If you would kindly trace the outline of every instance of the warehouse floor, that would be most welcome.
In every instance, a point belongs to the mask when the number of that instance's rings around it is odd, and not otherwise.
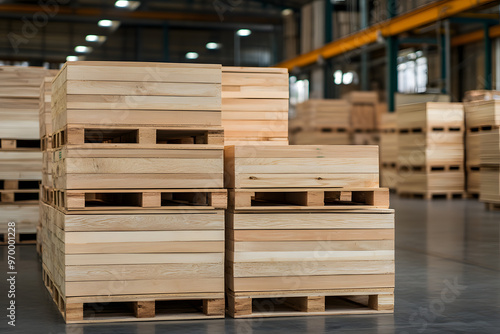
[[[394,315],[276,318],[245,320],[220,320],[183,322],[153,322],[100,325],[65,325],[41,280],[41,268],[34,246],[18,246],[17,324],[15,328],[8,326],[5,315],[1,316],[0,333],[69,333],[74,334],[93,333],[244,333],[330,333],[334,331],[360,333],[499,333],[500,322],[500,212],[486,212],[482,203],[475,200],[431,201],[401,199],[393,195],[391,205],[396,211],[396,310]],[[1,279],[1,302],[0,309],[6,311],[7,280]],[[6,247],[0,247],[2,266],[6,272]]]

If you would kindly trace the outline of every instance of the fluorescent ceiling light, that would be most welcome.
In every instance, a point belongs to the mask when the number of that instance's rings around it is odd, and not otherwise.
[[[249,29],[240,29],[237,31],[237,35],[243,37],[245,37],[251,35],[252,31]]]
[[[66,61],[78,61],[79,59],[79,57],[77,56],[71,55],[66,57]]]
[[[101,42],[101,43],[106,41],[106,36],[91,35],[87,35],[85,39],[88,42]]]
[[[101,20],[97,22],[100,27],[111,27],[113,25],[113,21],[109,20]]]
[[[282,13],[282,16],[287,16],[293,14],[293,9],[287,8],[285,9],[283,9],[281,13]]]
[[[92,47],[84,46],[76,46],[75,49],[76,52],[81,53],[88,53],[92,51]]]
[[[123,0],[119,0],[115,2],[115,7],[128,9],[129,10],[134,10],[138,8],[140,4],[140,1],[131,1]]]
[[[218,49],[222,46],[221,45],[220,43],[213,42],[209,42],[206,44],[206,48],[212,50]]]
[[[188,59],[197,59],[199,57],[198,53],[194,52],[190,52],[186,53],[185,57]]]

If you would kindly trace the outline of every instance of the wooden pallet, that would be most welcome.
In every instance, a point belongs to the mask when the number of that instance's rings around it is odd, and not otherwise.
[[[428,173],[445,172],[463,172],[464,168],[464,166],[459,164],[443,165],[431,165],[431,164],[424,166],[407,166],[399,164],[399,170],[403,172],[409,172],[407,171],[416,172],[424,172]]]
[[[0,203],[20,204],[23,203],[37,203],[39,199],[39,189],[34,190],[26,189],[20,189],[18,190],[0,190]]]
[[[225,146],[225,157],[226,188],[300,188],[379,188],[379,169],[378,146],[324,145],[292,145],[290,146]]]
[[[27,245],[36,244],[37,233],[32,233],[16,232],[15,239],[15,244],[20,245]],[[6,233],[0,233],[0,245],[7,245],[8,243],[8,234]]]
[[[0,180],[0,190],[38,190],[40,184],[40,180]]]
[[[120,190],[62,190],[52,189],[53,194],[44,196],[45,201],[52,199],[52,205],[62,210],[86,210],[90,211],[115,210],[161,209],[176,210],[195,209],[205,210],[222,209],[227,209],[227,190],[223,189],[174,189]]]
[[[201,297],[194,294],[174,295],[125,295],[118,297],[108,297],[104,296],[65,298],[51,277],[44,265],[42,271],[44,283],[62,315],[66,323],[103,323],[139,321],[191,320],[200,319],[211,319],[224,318],[225,312],[225,302],[223,294],[206,294]]]
[[[171,145],[182,148],[182,145],[224,145],[224,131],[219,127],[204,128],[162,127],[145,127],[123,126],[118,127],[81,125],[73,126],[67,126],[53,134],[52,139],[52,148],[55,149],[68,145],[86,148],[166,148]]]
[[[289,291],[241,293],[227,292],[228,305],[227,314],[234,318],[254,318],[277,317],[300,316],[339,315],[364,314],[393,313],[394,307],[394,289],[337,289],[339,290],[320,291],[301,291],[291,292]]]
[[[464,126],[461,126],[453,125],[451,126],[434,126],[426,129],[426,128],[419,127],[413,128],[399,128],[398,131],[399,134],[409,134],[422,133],[430,131],[435,132],[463,132],[464,130]]]
[[[26,150],[31,151],[35,150],[40,150],[41,144],[40,145],[40,140],[32,139],[0,139],[0,150],[7,151],[14,150],[19,151]]]
[[[416,193],[402,192],[398,191],[398,195],[405,198],[418,199],[428,199],[426,200],[435,199],[461,199],[465,198],[466,194],[465,192],[441,192],[437,191],[437,192]]]
[[[500,203],[485,203],[485,207],[487,211],[500,211]]]
[[[389,208],[389,192],[387,188],[369,189],[341,189],[335,188],[327,189],[323,188],[319,189],[304,189],[306,188],[286,189],[277,188],[275,189],[241,189],[229,190],[229,206],[235,210],[250,210],[254,211],[263,210],[323,210],[346,209],[375,208]]]

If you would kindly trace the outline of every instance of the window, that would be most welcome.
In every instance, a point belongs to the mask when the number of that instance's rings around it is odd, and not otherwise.
[[[410,52],[398,57],[398,65],[397,69],[398,73],[398,92],[405,93],[422,93],[427,90],[428,76],[428,71],[427,58],[423,56],[423,51],[418,51],[416,52]]]

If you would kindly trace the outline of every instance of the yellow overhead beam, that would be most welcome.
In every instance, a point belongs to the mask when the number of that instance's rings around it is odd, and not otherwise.
[[[459,35],[452,38],[450,43],[452,47],[468,44],[476,42],[483,40],[484,36],[484,30],[483,29],[475,31],[470,33]],[[496,25],[489,28],[489,38],[495,38],[500,37],[500,25]]]
[[[303,67],[315,63],[319,57],[326,59],[333,57],[377,41],[378,36],[384,37],[397,35],[414,29],[458,14],[482,5],[499,1],[497,0],[442,0],[417,9],[408,13],[404,14],[369,27],[356,33],[329,43],[322,47],[278,64],[276,66],[290,69],[291,70],[296,67]]]

